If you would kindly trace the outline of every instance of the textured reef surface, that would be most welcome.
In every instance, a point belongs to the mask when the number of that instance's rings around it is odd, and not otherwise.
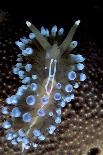
[[[77,42],[72,40],[72,38],[76,29],[79,24],[79,21],[76,22],[69,33],[70,40],[66,42],[65,39],[66,34],[63,28],[60,28],[58,32],[56,26],[52,27],[50,34],[48,29],[41,27],[41,35],[39,32],[34,26],[27,22],[27,24],[31,30],[36,32],[32,33],[26,28],[24,30],[11,25],[10,21],[0,25],[2,32],[2,36],[0,39],[1,49],[0,53],[2,57],[0,65],[1,74],[0,79],[1,85],[0,85],[2,92],[0,92],[0,106],[1,128],[0,150],[2,154],[22,154],[21,149],[28,154],[39,155],[39,154],[60,155],[62,154],[67,155],[88,155],[94,151],[102,154],[102,144],[103,140],[102,135],[102,121],[103,111],[102,109],[103,105],[102,100],[103,96],[102,91],[103,74],[102,69],[102,50],[97,48],[96,44],[87,40],[82,40],[80,45],[76,48]],[[20,51],[15,45],[15,43],[20,47]],[[84,66],[86,75],[83,72]],[[20,41],[14,41],[20,38]],[[86,57],[85,65],[83,63]],[[15,58],[17,54],[19,58]],[[22,37],[23,35],[29,38]],[[83,82],[86,78],[87,75],[87,80]],[[14,63],[18,61],[16,65]]]

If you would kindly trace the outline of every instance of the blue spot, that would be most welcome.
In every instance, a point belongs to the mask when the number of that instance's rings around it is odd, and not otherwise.
[[[28,96],[26,99],[26,103],[31,106],[35,104],[36,102],[36,100],[34,96],[32,95]]]
[[[6,129],[12,128],[11,127],[11,126],[10,122],[6,120],[6,121],[3,122],[2,127]]]
[[[70,84],[69,84],[65,86],[65,91],[68,92],[72,92],[73,88],[74,87]]]
[[[1,110],[2,113],[6,115],[9,114],[8,109],[8,107],[3,107]]]
[[[32,83],[31,86],[32,91],[36,91],[38,87],[36,83]]]
[[[48,96],[43,96],[41,99],[42,104],[46,105],[47,103],[48,105],[49,100]]]
[[[48,130],[49,134],[53,134],[53,133],[56,128],[56,126],[52,125],[50,125]]]
[[[84,81],[86,79],[86,75],[83,73],[81,73],[80,76],[80,81]]]
[[[23,84],[27,84],[30,83],[30,77],[25,77],[22,81]]]
[[[34,33],[30,33],[29,36],[29,38],[32,39],[30,40],[35,39],[35,37],[36,37]]]
[[[33,131],[34,136],[36,136],[37,137],[41,135],[41,134],[40,130],[37,130],[37,129]]]
[[[76,73],[74,71],[70,71],[68,74],[68,79],[71,80],[75,80],[76,76]]]
[[[31,114],[27,112],[28,113],[24,113],[22,117],[23,117],[23,121],[27,123],[31,122],[32,118],[32,115]]]
[[[31,64],[27,64],[25,67],[25,70],[28,72],[31,70],[32,66]]]
[[[62,123],[61,122],[61,117],[59,115],[57,118],[56,116],[55,122],[58,124]]]
[[[39,109],[38,109],[37,113],[40,117],[44,117],[46,114],[45,109],[41,108]]]
[[[54,100],[59,101],[61,98],[61,94],[59,93],[55,93],[54,96]]]
[[[56,86],[57,89],[61,89],[61,83],[57,83]]]
[[[44,141],[45,140],[45,136],[41,135],[37,138],[41,141]]]
[[[18,107],[17,107],[13,108],[13,109],[11,113],[11,116],[14,117],[20,117],[21,113]]]

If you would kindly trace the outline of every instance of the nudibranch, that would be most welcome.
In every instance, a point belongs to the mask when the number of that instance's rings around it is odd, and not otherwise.
[[[2,123],[2,127],[6,130],[5,138],[13,145],[20,145],[22,149],[22,152],[32,148],[36,149],[42,141],[44,141],[49,134],[51,135],[55,133],[56,129],[61,122],[62,112],[62,108],[71,102],[75,97],[74,90],[80,86],[80,83],[86,79],[86,75],[83,71],[85,67],[84,63],[85,59],[81,54],[71,54],[72,50],[77,46],[77,41],[72,41],[73,37],[80,22],[80,19],[74,23],[67,36],[63,41],[64,31],[63,27],[58,30],[56,25],[52,27],[50,32],[46,27],[46,29],[42,26],[40,31],[32,24],[27,20],[26,24],[31,31],[28,37],[24,37],[20,38],[20,40],[15,42],[20,49],[17,56],[17,64],[13,68],[13,73],[19,76],[22,85],[17,89],[16,94],[9,96],[6,100],[6,105],[1,110],[3,115],[7,116],[7,119]]]

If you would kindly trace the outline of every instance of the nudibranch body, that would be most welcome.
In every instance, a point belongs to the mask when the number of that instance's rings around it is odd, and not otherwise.
[[[14,145],[18,145],[22,146],[22,152],[31,148],[37,148],[40,142],[44,141],[48,134],[52,135],[55,131],[57,126],[61,123],[61,119],[62,109],[64,107],[71,102],[75,98],[74,93],[74,89],[77,89],[82,81],[86,80],[86,76],[83,72],[84,67],[85,67],[83,63],[85,59],[82,55],[78,54],[73,54],[69,53],[77,46],[77,41],[72,41],[75,32],[80,22],[78,19],[74,24],[64,41],[62,40],[64,33],[64,29],[62,28],[57,31],[57,26],[54,26],[51,30],[51,32],[43,27],[41,27],[41,32],[33,25],[27,21],[26,23],[29,28],[33,33],[30,33],[28,38],[24,37],[19,40],[15,42],[20,49],[17,56],[17,63],[13,69],[13,73],[18,75],[20,79],[22,84],[17,90],[16,94],[9,96],[6,100],[7,106],[2,108],[2,113],[7,116],[7,120],[4,121],[2,125],[7,132],[5,137],[10,143]]]

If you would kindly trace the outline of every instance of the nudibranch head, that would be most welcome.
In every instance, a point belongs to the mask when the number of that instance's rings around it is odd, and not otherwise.
[[[6,101],[7,106],[3,107],[1,111],[3,115],[7,116],[7,120],[2,123],[3,128],[7,130],[6,138],[10,143],[14,145],[18,145],[22,146],[22,152],[31,148],[37,148],[39,145],[39,143],[45,140],[48,134],[52,135],[55,131],[57,126],[61,123],[62,119],[62,108],[71,102],[75,97],[74,90],[78,88],[81,82],[85,80],[87,76],[83,72],[85,65],[83,64],[85,59],[82,55],[78,54],[71,54],[71,52],[77,45],[77,41],[72,41],[75,32],[80,22],[79,20],[74,23],[64,42],[62,38],[64,34],[64,30],[62,27],[58,30],[56,24],[51,30],[51,32],[43,27],[41,27],[41,33],[34,25],[27,21],[26,23],[29,28],[33,33],[30,33],[28,38],[24,37],[19,40],[15,42],[20,49],[17,56],[17,63],[13,69],[13,73],[19,76],[22,84],[17,90],[16,94],[8,97]]]

